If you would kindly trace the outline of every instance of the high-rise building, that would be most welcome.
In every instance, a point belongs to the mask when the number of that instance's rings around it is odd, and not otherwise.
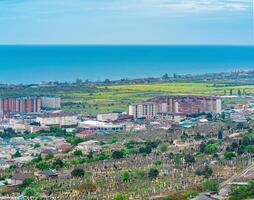
[[[59,97],[49,97],[45,96],[47,97],[41,97],[41,104],[42,108],[51,109],[57,109],[61,107],[61,98]]]
[[[40,98],[36,97],[20,97],[16,98],[0,98],[0,112],[3,113],[9,113],[13,112],[22,113],[37,113],[41,111],[41,102]]]
[[[220,97],[212,96],[164,96],[162,97],[156,97],[146,102],[141,103],[133,104],[129,106],[129,114],[134,116],[132,117],[136,118],[140,118],[145,117],[147,118],[156,116],[159,113],[166,113],[187,114],[202,113],[202,112],[206,113],[210,113],[217,114],[221,113],[222,107],[222,101]]]
[[[222,101],[220,97],[212,96],[168,96],[166,102],[167,100],[167,108],[168,112],[177,113],[187,114],[200,113],[204,112],[207,113],[212,113],[217,114],[221,113],[222,109]]]

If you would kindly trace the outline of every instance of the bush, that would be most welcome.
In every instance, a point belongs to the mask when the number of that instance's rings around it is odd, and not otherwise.
[[[119,159],[123,158],[124,155],[122,151],[116,150],[112,153],[112,158],[115,159]]]
[[[122,194],[119,193],[115,194],[113,199],[116,200],[127,200],[127,198],[125,194]]]
[[[159,174],[159,171],[157,169],[153,168],[151,168],[148,173],[148,177],[151,179],[155,179]]]
[[[34,188],[28,187],[24,190],[24,195],[30,197],[39,197],[40,195]]]
[[[206,180],[205,182],[204,180],[202,187],[203,185],[203,190],[205,191],[214,192],[218,192],[219,188],[219,183],[217,181],[211,180]]]
[[[164,144],[160,144],[159,149],[161,152],[166,152],[168,149],[168,145],[163,143]]]
[[[126,182],[130,181],[130,176],[128,171],[125,171],[123,175],[123,181]]]
[[[188,163],[195,163],[196,161],[194,156],[190,154],[188,154],[184,156],[185,162]]]
[[[235,153],[230,151],[228,151],[224,153],[224,158],[227,160],[231,160],[234,156],[235,158]]]
[[[212,175],[213,171],[209,166],[205,166],[205,167],[197,169],[195,173],[196,175],[200,176],[204,176],[206,178],[210,177]]]
[[[83,177],[85,173],[84,174],[84,170],[79,168],[77,168],[73,169],[73,171],[71,173],[72,176],[75,177]]]
[[[81,150],[75,150],[73,153],[74,156],[82,156],[83,154]]]
[[[24,179],[22,185],[24,187],[30,186],[35,180],[35,178],[34,177],[31,177]]]

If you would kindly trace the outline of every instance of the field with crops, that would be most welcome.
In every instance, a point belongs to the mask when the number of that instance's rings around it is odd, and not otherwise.
[[[79,112],[96,114],[94,113],[117,111],[127,111],[128,105],[134,102],[142,101],[161,95],[203,95],[230,94],[230,89],[233,94],[238,94],[238,90],[244,91],[248,94],[254,94],[254,85],[229,86],[221,84],[199,83],[177,82],[179,83],[166,83],[131,85],[104,86],[98,87],[94,90],[89,92],[78,91],[72,92],[56,92],[62,96],[63,102],[63,109],[66,110],[78,111]]]

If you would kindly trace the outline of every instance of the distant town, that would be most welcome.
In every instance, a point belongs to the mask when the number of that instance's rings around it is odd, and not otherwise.
[[[232,200],[254,198],[254,160],[254,73],[251,69],[228,73],[197,75],[175,75],[171,78],[166,74],[159,78],[146,78],[142,79],[96,82],[83,81],[79,79],[74,83],[45,82],[41,84],[24,85],[1,85],[0,114],[0,196],[9,199],[14,198],[21,194],[27,197],[37,199],[112,199],[116,200],[133,199],[150,199],[167,200],[190,199],[203,200],[228,199]],[[122,97],[130,92],[131,96]],[[111,101],[114,97],[119,99]],[[99,97],[103,100],[98,101]]]

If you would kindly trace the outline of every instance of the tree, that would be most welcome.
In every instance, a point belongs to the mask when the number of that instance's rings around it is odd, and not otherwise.
[[[211,180],[207,180],[203,182],[202,186],[204,191],[214,192],[218,192],[219,188],[219,183],[217,181]]]
[[[199,151],[200,153],[204,153],[206,149],[206,144],[202,142],[199,146]]]
[[[90,159],[94,158],[93,157],[93,150],[90,150],[87,157]]]
[[[24,195],[30,197],[39,197],[40,195],[34,188],[28,187],[24,190]]]
[[[241,91],[242,90],[238,89],[238,96],[239,96],[243,95],[241,93]]]
[[[40,161],[36,166],[37,168],[41,170],[46,169],[48,169],[52,166],[48,163],[43,161]]]
[[[56,159],[52,164],[53,168],[56,169],[62,168],[64,165],[63,161],[60,159]]]
[[[82,156],[83,154],[84,153],[80,150],[75,150],[73,153],[74,156]]]
[[[226,151],[224,154],[224,158],[227,160],[231,160],[232,158],[236,156],[235,153],[230,151]]]
[[[154,168],[151,168],[148,173],[148,177],[151,179],[155,179],[159,174],[159,173],[158,169]]]
[[[13,155],[14,158],[21,157],[22,156],[19,150],[17,150]]]
[[[189,136],[184,132],[183,132],[180,137],[182,141],[186,141],[187,140]]]
[[[140,147],[139,149],[139,153],[144,154],[142,155],[147,155],[151,153],[152,151],[152,150],[151,146],[147,145],[144,147]]]
[[[116,150],[112,153],[112,158],[115,159],[119,159],[123,158],[124,155],[122,151]]]
[[[163,80],[165,80],[169,79],[169,76],[166,72],[162,77]]]
[[[209,112],[206,116],[206,117],[208,121],[212,121],[213,119],[213,115],[210,113]]]
[[[223,131],[220,129],[218,132],[218,137],[217,135],[218,139],[218,140],[222,140],[223,138]]]
[[[24,179],[22,183],[23,188],[24,187],[27,187],[31,185],[35,180],[35,178],[33,177],[29,177],[25,179]]]
[[[194,156],[190,154],[188,154],[184,156],[184,158],[186,163],[195,163],[195,161],[196,161]]]
[[[75,137],[70,141],[71,145],[76,146],[80,143],[84,142],[86,140],[83,138],[79,137]]]
[[[161,152],[166,152],[168,149],[168,145],[164,143],[162,144],[160,144],[159,149]]]
[[[218,150],[218,146],[215,144],[208,144],[206,147],[206,153],[210,154],[214,154],[217,153]]]
[[[123,175],[123,181],[126,182],[130,181],[130,176],[128,171],[125,171]]]
[[[196,170],[195,174],[199,176],[204,176],[205,178],[209,178],[213,173],[213,171],[210,167],[206,165],[205,167],[202,167]]]
[[[84,174],[84,170],[79,168],[76,168],[72,170],[71,175],[74,177],[83,177],[85,173]]]
[[[233,89],[230,89],[230,94],[232,97],[233,93]]]

